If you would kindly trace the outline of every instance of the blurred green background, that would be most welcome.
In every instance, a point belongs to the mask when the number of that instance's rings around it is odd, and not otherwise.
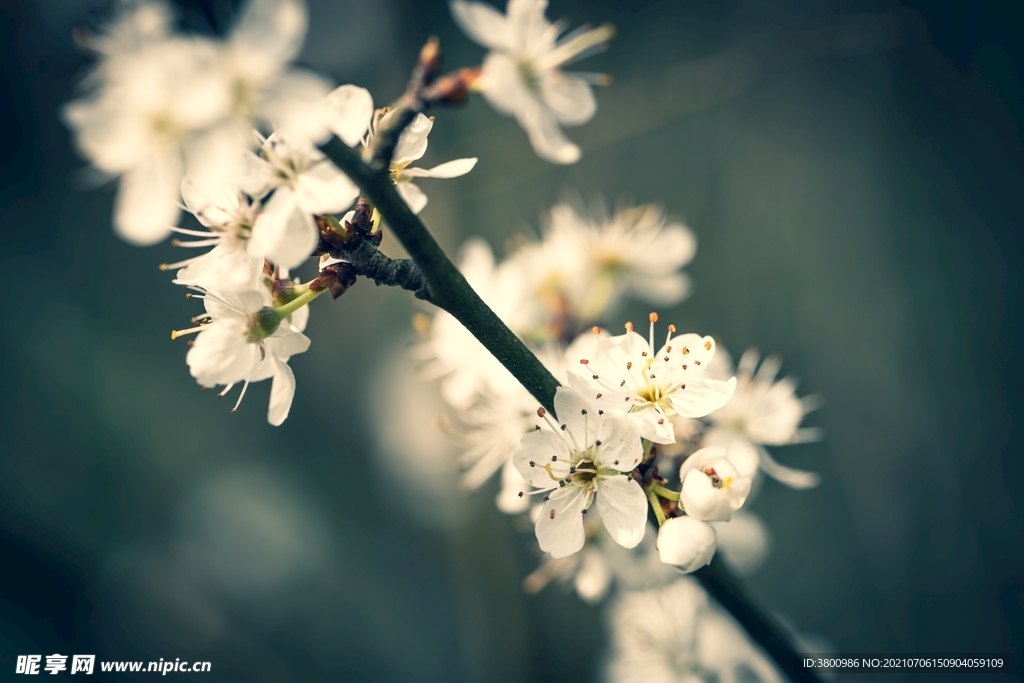
[[[484,234],[499,251],[513,233],[537,230],[539,215],[568,191],[663,204],[698,234],[693,297],[661,319],[720,339],[735,354],[752,345],[784,356],[784,368],[827,403],[807,421],[828,431],[826,441],[774,451],[784,463],[822,472],[821,487],[796,493],[769,481],[753,505],[774,534],[774,553],[748,584],[762,605],[844,652],[1013,652],[1024,667],[1024,478],[1020,335],[1022,172],[1019,19],[1002,3],[891,2],[866,0],[681,2],[552,0],[549,17],[617,25],[612,50],[577,66],[614,75],[593,122],[569,132],[585,153],[574,167],[551,166],[534,157],[521,130],[477,100],[461,111],[438,111],[427,165],[467,155],[481,160],[464,179],[422,183],[432,201],[422,215],[451,254],[467,235]],[[299,387],[290,419],[276,430],[265,423],[267,385],[254,385],[238,413],[195,385],[183,363],[186,346],[167,337],[198,311],[156,266],[179,256],[169,245],[140,250],[117,241],[110,228],[113,186],[90,191],[57,113],[89,61],[72,46],[71,29],[103,14],[91,0],[7,1],[0,30],[4,66],[0,254],[0,286],[5,302],[0,347],[0,567],[0,672],[12,673],[16,654],[95,653],[102,659],[209,659],[214,670],[196,681],[584,681],[599,678],[605,643],[603,613],[557,587],[526,597],[519,583],[536,565],[529,538],[493,507],[491,491],[461,494],[428,419],[409,431],[400,412],[431,397],[412,370],[389,365],[411,339],[412,296],[361,282],[340,300],[313,305],[310,351],[292,360]],[[403,0],[311,0],[311,28],[302,60],[338,80],[367,86],[381,105],[399,94],[421,42],[436,33],[452,67],[478,62],[483,52],[457,31],[443,2]],[[177,5],[191,28],[224,30],[232,3],[186,0]],[[410,438],[439,453],[437,462],[410,462],[396,453]]]

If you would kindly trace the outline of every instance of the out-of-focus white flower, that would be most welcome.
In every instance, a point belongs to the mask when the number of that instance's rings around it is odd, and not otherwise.
[[[579,125],[591,119],[596,111],[596,104],[588,77],[562,72],[561,67],[602,48],[615,32],[609,24],[590,30],[575,31],[558,41],[558,36],[565,28],[559,24],[552,24],[544,17],[547,0],[509,0],[506,15],[483,3],[452,0],[452,16],[470,38],[491,51],[483,63],[479,87],[492,106],[501,113],[514,116],[521,127],[525,130],[536,153],[550,162],[565,164],[578,161],[580,149],[563,135],[559,125]]]
[[[583,321],[601,320],[628,296],[660,305],[675,305],[690,292],[689,278],[679,270],[692,260],[696,247],[696,237],[684,224],[669,221],[661,207],[650,205],[622,208],[609,217],[599,204],[587,214],[567,201],[552,208],[544,240],[524,246],[513,258],[523,262],[523,269],[536,285],[536,295],[556,306],[567,309],[575,319]]]
[[[301,50],[308,24],[308,13],[304,0],[248,0],[223,47],[223,68],[231,85],[233,113],[245,132],[254,122],[265,121],[275,128],[284,127],[318,142],[328,133],[323,102],[331,88],[328,80],[307,70],[289,67]]]
[[[520,385],[514,390],[501,395],[489,390],[481,391],[473,405],[458,411],[455,426],[459,439],[466,448],[461,458],[462,465],[468,468],[461,482],[467,488],[476,488],[489,478],[503,463],[510,463],[523,435],[534,429],[536,422],[536,400]],[[568,359],[588,354],[597,342],[593,334],[584,334],[564,350],[556,343],[548,343],[533,349],[535,355],[560,383],[565,383]],[[529,504],[517,495],[523,488],[522,479],[515,468],[506,466],[502,478],[502,490],[498,499],[498,507],[508,513],[523,512]]]
[[[660,528],[657,541],[657,546],[662,563],[679,566],[683,571],[689,573],[709,564],[716,550],[716,534],[714,528],[701,520],[688,516],[669,518]]]
[[[754,349],[749,349],[742,356],[736,371],[737,387],[731,401],[706,417],[711,425],[701,441],[706,446],[720,446],[726,449],[728,458],[744,476],[754,477],[758,469],[792,488],[809,488],[817,485],[820,479],[817,474],[787,467],[775,461],[764,447],[806,442],[822,438],[819,429],[798,427],[805,414],[816,409],[821,403],[817,397],[797,398],[796,393],[796,382],[791,376],[775,381],[780,365],[778,357],[769,356],[758,366],[759,353]],[[727,353],[721,350],[708,372],[709,376],[724,377],[732,374],[731,362]]]
[[[243,177],[243,188],[250,196],[261,197],[270,191],[274,192],[255,221],[249,240],[248,249],[251,255],[264,257],[284,268],[294,268],[306,260],[315,248],[319,238],[313,215],[340,212],[348,208],[360,193],[355,184],[325,157],[308,138],[285,129],[279,129],[263,142],[259,155],[248,155],[248,167]]]
[[[243,382],[243,387],[232,411],[237,410],[250,382],[273,378],[267,420],[274,426],[281,425],[289,413],[295,390],[295,377],[287,363],[291,356],[306,351],[311,341],[300,331],[308,317],[308,308],[304,307],[276,325],[272,331],[267,329],[269,323],[259,315],[271,302],[269,294],[260,284],[253,289],[237,293],[221,293],[206,291],[200,296],[204,301],[209,322],[198,327],[173,333],[172,338],[195,332],[197,336],[186,357],[190,372],[203,387],[226,385],[219,395],[224,396],[236,383]]]
[[[396,184],[396,189],[414,213],[418,213],[426,206],[428,199],[421,189],[412,181],[416,178],[452,178],[464,175],[472,170],[477,162],[477,158],[466,158],[453,160],[428,169],[409,167],[411,163],[420,159],[426,151],[428,142],[427,138],[434,122],[423,114],[418,114],[416,118],[407,126],[398,140],[390,166],[391,177]],[[393,113],[388,113],[381,119],[382,123]]]
[[[750,478],[741,475],[725,456],[725,450],[717,447],[708,447],[695,452],[684,461],[680,469],[679,476],[682,486],[680,498],[687,515],[703,521],[729,521],[733,513],[742,506],[750,492],[751,486]]]
[[[639,484],[624,475],[639,463],[643,453],[639,434],[631,422],[616,414],[599,410],[578,393],[560,386],[555,395],[555,412],[561,423],[556,425],[547,417],[551,429],[538,428],[524,436],[512,459],[523,478],[539,492],[548,492],[536,526],[536,534],[541,549],[556,558],[565,557],[581,550],[585,541],[583,516],[596,499],[596,509],[610,536],[623,547],[633,548],[642,540],[646,526],[647,500]]]
[[[506,368],[454,317],[443,311],[438,311],[432,318],[426,343],[419,348],[420,359],[424,361],[424,373],[427,378],[441,378],[441,395],[449,405],[458,410],[465,410],[485,391],[500,396],[523,390],[521,386]],[[504,264],[496,268],[490,247],[482,239],[471,239],[464,244],[458,261],[459,269],[476,292],[501,320],[520,336],[528,325],[523,317],[524,283],[518,272]]]
[[[253,145],[249,130],[255,125],[270,124],[317,141],[327,134],[327,110],[323,103],[330,87],[327,80],[310,72],[288,67],[301,48],[307,25],[306,9],[303,0],[249,0],[225,42],[171,33],[171,14],[164,2],[122,2],[120,14],[104,32],[84,40],[101,58],[83,84],[92,89],[88,96],[67,105],[63,116],[75,133],[78,146],[97,170],[108,176],[121,176],[114,221],[116,231],[127,241],[142,245],[161,241],[177,221],[180,183],[185,172],[203,184],[211,180],[225,182],[238,171],[245,152]]]
[[[184,171],[184,156],[201,154],[198,133],[221,120],[230,108],[229,92],[218,64],[219,54],[216,44],[204,39],[176,37],[150,42],[141,39],[138,48],[106,58],[87,81],[98,88],[88,97],[67,104],[63,117],[75,132],[77,145],[96,169],[110,176],[121,176],[114,217],[114,229],[127,241],[141,245],[152,244],[166,237],[177,220],[180,184]],[[126,36],[118,36],[117,45],[131,42]]]
[[[627,324],[627,333],[617,336],[600,333],[594,358],[581,358],[579,363],[585,366],[586,375],[569,370],[569,384],[602,409],[626,412],[639,429],[642,437],[656,443],[673,443],[675,438],[670,418],[676,414],[686,417],[702,417],[722,406],[732,395],[736,382],[734,378],[724,381],[703,377],[704,370],[714,355],[715,343],[711,337],[687,333],[673,338],[675,327],[670,325],[666,342],[660,348],[655,345],[654,324],[658,315],[651,314],[650,339],[645,339],[633,331],[631,324]]]
[[[247,250],[248,241],[261,207],[259,202],[252,200],[239,189],[228,184],[196,180],[186,176],[181,185],[181,192],[186,207],[208,231],[205,232],[173,227],[174,232],[198,238],[191,241],[181,242],[180,246],[192,248],[213,247],[210,251],[174,264],[164,265],[162,269],[179,268],[174,283],[225,292],[235,292],[249,288],[258,277],[264,263],[263,257],[252,257]]]
[[[571,584],[580,598],[589,603],[595,604],[606,598],[613,584],[624,590],[639,590],[667,584],[679,578],[676,569],[661,562],[655,547],[656,533],[645,533],[644,538],[635,548],[627,549],[612,541],[597,518],[588,516],[584,520],[587,542],[582,551],[564,558],[556,559],[549,555],[544,555],[538,568],[524,580],[524,589],[529,593],[537,593],[553,582]]]
[[[725,562],[733,571],[742,576],[750,575],[762,565],[770,550],[772,543],[769,531],[764,521],[758,515],[743,508],[736,512],[729,522],[711,522],[710,525],[715,529],[717,537],[717,554],[720,560]]]
[[[783,683],[784,679],[766,657],[731,618],[712,602],[692,579],[684,578],[667,586],[650,590],[624,593],[615,603],[610,613],[612,656],[609,661],[606,678],[611,683],[697,683],[701,681],[718,681],[722,683]]]
[[[78,36],[87,48],[105,58],[113,58],[131,55],[145,46],[164,39],[169,35],[173,16],[167,4],[159,0],[143,0],[131,1],[127,0],[119,3],[118,13],[111,22],[98,33]],[[97,66],[101,70],[105,62],[101,61]]]

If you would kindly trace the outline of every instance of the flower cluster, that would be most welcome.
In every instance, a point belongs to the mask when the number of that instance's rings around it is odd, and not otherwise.
[[[116,21],[84,41],[98,55],[81,97],[63,110],[78,146],[100,176],[119,179],[113,226],[122,239],[144,246],[177,234],[174,244],[196,255],[162,266],[206,308],[190,328],[172,332],[172,339],[192,334],[185,363],[203,388],[222,387],[220,397],[241,384],[235,410],[252,382],[271,379],[268,423],[280,426],[289,414],[297,383],[288,360],[308,350],[309,303],[326,291],[340,297],[360,276],[405,288],[451,312],[480,302],[434,284],[459,280],[440,252],[417,259],[414,244],[432,242],[416,216],[429,202],[419,180],[456,178],[473,170],[476,158],[454,159],[426,169],[413,165],[425,156],[434,119],[423,113],[431,107],[460,103],[475,89],[500,112],[516,118],[539,156],[554,163],[573,163],[581,154],[560,128],[587,122],[597,110],[591,86],[609,79],[565,72],[562,67],[605,47],[613,32],[609,25],[570,32],[545,18],[546,0],[509,0],[506,15],[483,3],[451,0],[452,15],[470,37],[490,51],[481,65],[442,75],[436,39],[427,42],[404,95],[391,107],[376,108],[370,92],[350,83],[336,88],[327,79],[293,65],[304,39],[308,18],[303,0],[248,0],[236,22],[222,39],[176,31],[173,14],[160,0],[123,0]],[[713,337],[669,328],[661,342],[654,312],[646,338],[628,322],[622,335],[606,331],[628,300],[672,307],[688,297],[691,282],[683,270],[697,251],[694,233],[653,204],[607,209],[566,200],[549,211],[539,240],[525,239],[500,263],[486,243],[472,238],[463,249],[458,267],[484,303],[523,341],[561,386],[536,395],[553,410],[545,410],[479,340],[494,330],[469,332],[450,312],[435,309],[416,351],[424,374],[438,380],[454,434],[463,442],[464,486],[475,489],[501,470],[497,507],[508,514],[529,514],[544,558],[525,586],[536,591],[552,580],[571,581],[586,600],[607,596],[613,581],[631,590],[655,587],[708,564],[721,544],[727,562],[748,569],[763,559],[768,538],[755,516],[738,512],[753,493],[760,471],[798,489],[815,485],[817,476],[779,465],[765,449],[819,437],[799,424],[817,401],[797,398],[793,379],[775,380],[780,362],[748,350],[735,370]],[[414,259],[398,262],[379,252],[384,227],[424,232],[405,243]],[[312,257],[320,257],[318,275],[306,282],[290,277]],[[705,668],[704,647],[686,632],[679,636]],[[621,645],[620,661],[654,658]],[[695,591],[691,583],[677,583],[669,592]],[[196,220],[180,226],[182,208]]]
[[[284,354],[273,351],[278,326],[262,328],[250,319],[291,319],[280,311],[301,295],[304,303],[329,288],[335,295],[346,288],[332,283],[344,258],[324,258],[321,268],[335,267],[325,280],[291,284],[286,275],[315,255],[324,253],[324,224],[344,241],[359,189],[319,148],[332,134],[353,148],[373,148],[379,130],[395,126],[399,110],[375,107],[369,91],[351,84],[332,88],[329,80],[292,64],[301,49],[309,18],[303,0],[250,0],[223,39],[177,31],[174,13],[160,0],[123,0],[112,24],[83,38],[98,60],[83,82],[84,95],[66,106],[63,113],[81,151],[101,176],[120,179],[113,224],[120,237],[139,245],[155,244],[174,232],[195,239],[174,244],[206,252],[161,267],[177,271],[174,283],[195,289],[208,303],[207,315],[197,317],[199,336],[186,361],[202,386],[243,384],[270,376],[293,389],[274,391],[271,422],[278,425],[287,414],[295,382],[284,361],[302,350],[290,345]],[[581,123],[593,116],[595,104],[587,81],[561,72],[560,66],[605,43],[611,32],[601,28],[558,42],[559,29],[544,18],[545,2],[510,1],[507,17],[484,5],[455,1],[451,11],[471,36],[494,50],[481,68],[458,71],[434,97],[435,103],[459,102],[471,88],[479,89],[500,111],[514,111],[543,157],[562,162],[574,160],[580,152],[560,135],[554,122]],[[402,131],[388,157],[390,177],[398,193],[415,214],[429,202],[417,180],[463,176],[475,167],[476,158],[456,159],[426,169],[412,165],[424,156],[434,119],[417,111]],[[182,207],[196,219],[199,228],[178,226]],[[432,73],[436,52],[426,51],[419,71]],[[212,341],[230,330],[238,337],[222,340],[211,355]],[[259,363],[250,362],[253,349],[259,349]],[[631,267],[608,261],[606,268]],[[208,306],[226,304],[214,313]],[[374,231],[380,218],[372,214]]]
[[[624,207],[610,215],[567,202],[553,208],[541,241],[521,241],[508,259],[498,263],[487,245],[476,238],[465,245],[459,264],[468,281],[497,314],[524,340],[563,386],[556,395],[554,415],[538,415],[536,402],[466,329],[447,313],[435,312],[418,350],[426,376],[440,379],[441,395],[452,410],[452,424],[463,447],[464,485],[475,489],[501,469],[501,487],[495,503],[507,514],[531,513],[539,545],[550,557],[534,577],[579,578],[584,596],[603,595],[614,572],[605,558],[613,544],[632,549],[644,539],[649,507],[661,523],[655,548],[662,561],[691,572],[712,560],[721,533],[728,557],[761,559],[767,541],[756,516],[747,515],[744,529],[733,534],[723,529],[751,494],[760,469],[793,485],[813,485],[813,476],[780,466],[766,454],[751,460],[736,444],[763,451],[765,444],[789,443],[815,436],[797,425],[814,403],[796,398],[792,381],[772,382],[777,364],[773,359],[754,378],[750,373],[756,358],[748,353],[734,378],[728,356],[709,335],[679,334],[672,324],[663,338],[656,338],[657,315],[652,313],[646,338],[628,324],[623,335],[612,335],[599,326],[577,335],[578,330],[611,317],[627,299],[642,299],[672,306],[689,294],[689,281],[680,269],[693,258],[696,242],[690,230],[652,206]],[[679,490],[672,490],[655,465],[667,473],[666,461],[677,460]],[[584,548],[584,559],[567,561]]]

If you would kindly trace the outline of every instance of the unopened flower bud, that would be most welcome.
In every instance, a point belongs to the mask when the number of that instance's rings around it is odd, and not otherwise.
[[[660,528],[657,543],[657,548],[662,562],[680,567],[685,572],[689,573],[709,564],[716,550],[716,532],[710,525],[688,516],[668,519]]]

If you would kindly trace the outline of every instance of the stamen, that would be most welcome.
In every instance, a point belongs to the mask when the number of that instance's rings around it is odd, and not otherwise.
[[[211,232],[207,231],[200,231],[185,229],[174,226],[170,226],[170,230],[177,233],[191,236],[207,238],[211,238]],[[189,209],[185,208],[186,212]]]
[[[250,383],[249,377],[246,377],[244,384],[236,403],[234,407],[232,408],[231,413],[235,413],[240,405]]]
[[[649,316],[650,324],[650,330],[649,337],[650,349],[653,351],[655,349],[654,334],[655,323],[657,322],[658,318],[658,314],[655,312],[651,312]]]
[[[171,339],[173,340],[189,334],[196,333],[201,331],[207,327],[207,325],[200,325],[196,327],[183,330],[171,330]]]
[[[666,345],[668,345],[671,340],[672,336],[675,332],[677,328],[673,325],[671,323],[668,327],[668,333],[666,339]],[[668,351],[671,352],[671,347],[668,347]]]
[[[176,239],[172,240],[172,246],[188,248],[195,248],[216,245],[221,241],[220,237],[193,241],[184,241]]]
[[[180,268],[187,266],[202,257],[201,256],[197,256],[173,263],[168,264],[166,263],[159,265],[159,270],[163,271]]]

